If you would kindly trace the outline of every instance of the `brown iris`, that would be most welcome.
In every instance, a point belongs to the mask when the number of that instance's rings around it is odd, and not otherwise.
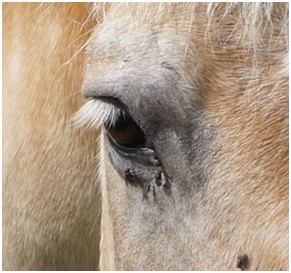
[[[124,146],[134,147],[137,146],[144,146],[146,141],[145,136],[143,132],[139,126],[136,123],[128,114],[124,113],[125,114],[121,114],[117,120],[114,125],[108,126],[108,124],[105,124],[105,127],[108,133],[115,141]]]

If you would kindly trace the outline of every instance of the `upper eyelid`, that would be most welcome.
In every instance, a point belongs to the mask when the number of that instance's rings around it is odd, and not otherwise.
[[[122,109],[125,113],[129,113],[128,107],[119,99],[115,97],[109,96],[99,96],[97,97],[92,97],[92,99],[98,100],[106,103],[111,104],[120,109],[121,111]]]

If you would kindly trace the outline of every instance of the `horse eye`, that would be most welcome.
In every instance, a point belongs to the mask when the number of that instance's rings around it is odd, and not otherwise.
[[[130,147],[136,147],[145,146],[146,140],[145,134],[144,134],[142,130],[137,124],[128,114],[124,113],[121,113],[117,119],[114,124],[104,124],[104,125],[109,136],[119,144],[123,146]]]

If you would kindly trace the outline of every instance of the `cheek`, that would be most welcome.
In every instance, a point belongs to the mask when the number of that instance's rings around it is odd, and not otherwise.
[[[100,173],[101,177],[102,197],[106,204],[106,208],[107,212],[102,212],[103,215],[108,213],[110,218],[114,220],[114,228],[119,225],[120,221],[118,215],[122,215],[126,216],[126,211],[128,211],[127,192],[127,188],[126,184],[124,180],[118,173],[112,165],[111,161],[108,154],[104,140],[104,136],[102,133],[101,138],[101,144]]]

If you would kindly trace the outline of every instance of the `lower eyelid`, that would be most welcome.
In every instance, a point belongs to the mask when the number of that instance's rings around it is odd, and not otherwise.
[[[126,147],[120,144],[110,137],[110,135],[106,134],[108,141],[116,152],[127,159],[131,159],[136,162],[151,166],[158,166],[159,162],[156,157],[154,149],[147,147]]]

